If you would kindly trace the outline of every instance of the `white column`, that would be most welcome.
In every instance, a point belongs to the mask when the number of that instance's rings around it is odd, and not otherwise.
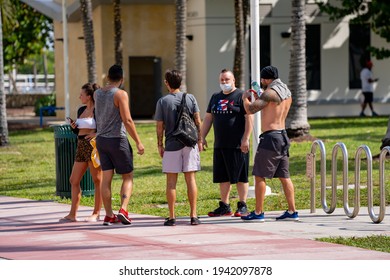
[[[69,85],[68,54],[68,41],[67,20],[67,13],[66,0],[62,0],[62,8],[63,30],[63,51],[64,73],[64,95],[65,103],[64,101],[65,113],[65,117],[69,117],[70,113],[69,96]]]
[[[260,86],[260,11],[259,0],[250,0],[251,22],[251,76],[252,80],[257,81]],[[256,153],[257,147],[259,143],[259,136],[261,132],[261,119],[260,112],[254,114],[253,140],[253,150],[252,155],[254,159]],[[266,189],[266,195],[271,194],[271,189],[267,184]],[[250,192],[254,191],[254,187],[250,185],[249,190]],[[252,101],[254,99],[252,93]]]
[[[259,26],[260,26],[259,4],[259,0],[251,0],[250,5],[251,27],[251,76],[252,80],[257,81],[260,85],[260,30]],[[253,157],[257,149],[259,135],[261,131],[260,112],[257,112],[254,116],[253,141]],[[251,99],[254,100],[254,98]]]

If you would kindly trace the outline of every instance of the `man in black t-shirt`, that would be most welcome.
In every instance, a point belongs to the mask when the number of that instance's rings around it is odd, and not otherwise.
[[[233,73],[229,70],[223,69],[220,74],[219,78],[221,91],[213,94],[210,100],[201,129],[201,135],[204,147],[207,147],[206,137],[213,124],[214,127],[214,144],[213,167],[213,183],[219,183],[220,189],[221,200],[217,209],[207,214],[211,217],[232,215],[229,199],[231,184],[236,184],[239,198],[234,216],[240,217],[247,214],[247,209],[246,202],[248,191],[249,148],[249,140],[252,129],[253,119],[251,115],[247,115],[243,106],[242,95],[243,91],[235,87],[235,81]]]

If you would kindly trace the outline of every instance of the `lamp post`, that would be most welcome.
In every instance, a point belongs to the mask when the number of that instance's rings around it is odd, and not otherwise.
[[[258,81],[260,85],[260,15],[260,11],[259,0],[251,0],[250,3],[251,27],[251,77],[253,81]],[[253,158],[255,157],[257,149],[259,142],[259,137],[261,130],[261,117],[260,112],[254,113],[254,117],[253,138]],[[267,184],[266,189],[266,195],[271,194],[271,189]],[[251,192],[254,191],[255,187],[250,186],[249,189]],[[252,96],[252,100],[254,100],[253,95]]]
[[[251,76],[252,80],[260,83],[260,31],[259,24],[260,26],[259,15],[259,0],[251,0],[250,4],[251,26]],[[261,130],[260,117],[260,111],[254,114],[253,143],[253,152],[254,156],[257,149],[257,146],[259,141],[258,138]],[[251,99],[254,100],[254,98]]]

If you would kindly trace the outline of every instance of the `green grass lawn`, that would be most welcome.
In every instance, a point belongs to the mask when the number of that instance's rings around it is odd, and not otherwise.
[[[64,199],[56,196],[56,177],[54,133],[51,128],[28,131],[10,131],[10,146],[0,148],[0,195],[19,197],[37,200],[50,200],[62,203],[70,203],[70,199]],[[309,120],[311,127],[310,134],[324,142],[326,149],[327,165],[327,185],[331,185],[331,157],[333,146],[338,142],[343,142],[348,150],[349,171],[348,176],[349,184],[354,184],[355,152],[360,145],[366,145],[370,148],[373,155],[378,154],[381,141],[386,132],[388,117],[376,117],[374,118],[339,118],[313,119]],[[165,190],[165,176],[161,171],[161,159],[157,152],[155,124],[138,124],[137,129],[145,147],[145,154],[141,156],[135,154],[134,163],[134,188],[129,207],[130,212],[167,217]],[[290,168],[291,176],[296,192],[296,205],[298,209],[310,209],[310,181],[306,175],[306,155],[310,152],[312,142],[297,142],[293,141],[290,150]],[[210,148],[201,153],[201,160],[202,170],[197,173],[197,183],[199,191],[198,204],[198,215],[205,215],[217,206],[219,199],[219,190],[218,185],[212,183],[212,158],[213,150]],[[266,197],[266,211],[285,210],[287,205],[278,179],[266,181],[273,191],[279,195]],[[189,209],[184,179],[182,175],[178,179],[177,216],[189,216]],[[374,205],[378,205],[379,197],[379,163],[374,161],[373,171],[374,193]],[[119,191],[121,180],[116,174],[113,181],[113,209],[119,209]],[[320,209],[319,172],[320,163],[317,159],[317,192],[316,207]],[[341,152],[337,156],[338,167],[337,184],[342,185]],[[366,162],[362,160],[361,185],[366,184]],[[81,205],[93,206],[93,197],[82,197]],[[367,190],[361,189],[361,206],[367,205]],[[234,209],[237,201],[237,192],[233,186],[231,196],[231,202]],[[342,191],[337,192],[337,208],[342,207]],[[210,147],[213,147],[213,132],[211,131],[207,139]],[[249,208],[253,210],[255,202],[251,197],[248,201]],[[386,177],[386,195],[390,190],[390,180]],[[253,179],[251,175],[249,184],[253,186]],[[353,189],[348,198],[353,199]],[[330,204],[330,193],[327,193],[328,200]],[[348,203],[353,208],[353,200]],[[315,156],[319,158],[318,148]]]
[[[380,235],[374,235],[376,236],[360,237],[350,237],[352,238],[339,237],[323,238],[315,239],[320,241],[339,244],[356,247],[385,252],[390,253],[390,236]]]
[[[55,195],[56,187],[54,134],[51,128],[28,131],[16,131],[10,132],[10,146],[0,148],[0,195],[14,196],[38,200],[53,200],[69,204],[69,200],[60,198]],[[363,144],[368,146],[374,155],[378,153],[382,138],[386,132],[387,120],[386,116],[376,118],[344,118],[314,119],[310,120],[311,130],[311,135],[323,141],[326,147],[327,167],[327,185],[331,185],[331,156],[333,146],[338,142],[342,142],[347,146],[349,157],[349,183],[354,184],[355,154],[358,147]],[[161,171],[161,159],[157,152],[155,130],[154,124],[138,124],[137,128],[145,147],[145,154],[141,156],[135,154],[134,189],[129,210],[137,213],[165,216],[167,211],[164,207],[166,202],[165,193],[165,176]],[[310,209],[310,181],[306,176],[306,156],[310,151],[312,142],[297,142],[293,141],[290,150],[290,172],[296,191],[296,199],[297,209]],[[212,183],[212,148],[209,148],[201,154],[202,170],[197,173],[197,182],[199,190],[199,214],[203,215],[217,206],[219,198],[219,190],[218,185]],[[265,210],[284,210],[287,206],[281,190],[281,185],[278,179],[267,181],[273,192],[281,195],[267,197]],[[178,215],[188,215],[189,212],[183,176],[179,176],[178,185]],[[120,199],[118,194],[121,181],[120,176],[115,176],[113,183],[113,205],[118,209]],[[374,204],[379,200],[378,192],[379,178],[378,170],[379,162],[374,162],[373,175],[374,187]],[[342,184],[342,167],[341,152],[338,152],[338,184]],[[363,159],[361,170],[361,185],[366,183],[366,164]],[[81,204],[93,206],[93,197],[83,197]],[[232,202],[234,206],[237,201],[237,193],[235,187],[232,187]],[[367,205],[366,191],[362,189],[361,200],[362,205]],[[208,137],[209,147],[213,146],[213,134],[211,130]],[[317,189],[319,190],[319,159],[317,160]],[[338,207],[342,207],[342,191],[338,195]],[[254,199],[248,199],[250,209],[254,206]],[[317,207],[321,207],[319,199],[319,191],[317,193]],[[253,185],[253,177],[250,175],[250,185]],[[318,148],[315,158],[319,158]],[[386,187],[389,192],[389,183]]]

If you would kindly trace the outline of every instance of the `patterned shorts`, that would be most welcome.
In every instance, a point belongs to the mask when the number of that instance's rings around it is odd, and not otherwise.
[[[76,154],[75,161],[78,162],[86,162],[91,161],[91,155],[93,148],[89,141],[90,140],[88,140],[84,138],[78,138]]]

